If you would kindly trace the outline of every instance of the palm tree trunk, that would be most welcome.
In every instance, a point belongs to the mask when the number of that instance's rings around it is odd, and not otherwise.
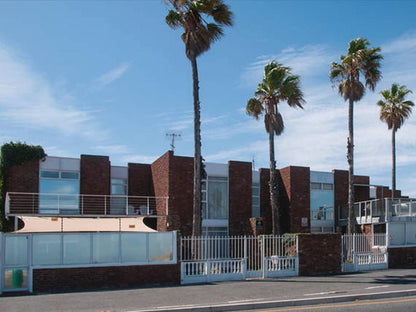
[[[192,236],[201,236],[201,206],[202,208],[201,201],[201,146],[200,123],[200,112],[199,89],[199,85],[197,63],[195,55],[191,55],[190,59],[192,67],[193,88],[194,110],[194,191],[193,206],[194,208],[193,215]]]
[[[278,198],[278,188],[276,170],[276,165],[274,147],[274,129],[270,124],[269,129],[269,143],[270,165],[270,180],[269,184],[270,188],[270,198],[272,214],[272,231],[273,235],[281,235],[280,212]]]
[[[355,232],[354,204],[354,134],[353,123],[354,101],[351,99],[349,99],[349,110],[348,121],[349,135],[347,145],[347,155],[349,171],[348,176],[348,183],[349,187],[348,192],[348,225],[347,232],[349,235]]]
[[[392,192],[391,196],[392,200],[395,198],[396,182],[396,158],[395,139],[395,134],[396,130],[395,127],[393,127],[392,132]]]

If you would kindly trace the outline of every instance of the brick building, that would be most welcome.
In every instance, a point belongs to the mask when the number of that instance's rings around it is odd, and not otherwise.
[[[167,231],[179,230],[182,235],[190,235],[192,227],[193,183],[193,158],[174,155],[173,151],[168,151],[151,164],[130,163],[126,166],[112,166],[108,156],[81,155],[80,158],[47,157],[45,161],[34,161],[11,167],[8,182],[8,197],[6,203],[6,214],[24,219],[26,231],[70,231],[95,230],[146,231],[150,230]],[[202,184],[202,227],[204,235],[256,235],[271,232],[271,217],[269,185],[269,169],[252,170],[251,162],[230,161],[226,164],[205,163],[207,177]],[[345,228],[348,190],[348,172],[340,170],[329,172],[312,171],[307,167],[290,166],[277,170],[279,185],[279,199],[285,232],[298,233],[323,232],[341,232]],[[357,203],[389,197],[390,193],[387,187],[371,187],[369,176],[355,176],[355,196]],[[375,229],[373,220],[363,220],[359,204],[356,213],[360,219],[358,228],[364,232],[382,231],[384,222],[380,218]]]

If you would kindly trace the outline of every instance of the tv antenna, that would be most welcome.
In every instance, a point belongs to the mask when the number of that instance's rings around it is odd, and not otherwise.
[[[171,149],[174,153],[175,145],[175,138],[180,138],[181,136],[181,134],[173,132],[169,132],[165,134],[167,135],[166,136],[171,138],[171,142],[170,147],[171,145]]]
[[[253,154],[252,159],[252,170],[255,170],[255,164],[256,166],[255,161],[255,157]]]

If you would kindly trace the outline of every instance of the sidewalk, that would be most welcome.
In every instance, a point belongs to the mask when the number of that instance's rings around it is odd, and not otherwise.
[[[327,276],[281,278],[275,279],[212,283],[210,284],[116,290],[58,294],[49,294],[0,298],[0,311],[18,312],[23,311],[81,311],[86,312],[129,311],[133,312],[156,311],[231,311],[281,307],[285,306],[306,305],[321,303],[343,302],[357,300],[411,296],[416,296],[416,269],[388,270]]]

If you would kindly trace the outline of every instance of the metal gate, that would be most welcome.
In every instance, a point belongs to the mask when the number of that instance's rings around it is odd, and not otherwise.
[[[346,272],[367,271],[371,270],[388,269],[388,259],[386,234],[353,234],[351,235],[342,235],[342,271]]]
[[[215,281],[242,280],[248,278],[268,278],[282,276],[298,276],[298,238],[295,234],[286,236],[263,236],[253,237],[237,236],[215,237],[183,237],[181,240],[181,283],[184,284],[210,282]]]

